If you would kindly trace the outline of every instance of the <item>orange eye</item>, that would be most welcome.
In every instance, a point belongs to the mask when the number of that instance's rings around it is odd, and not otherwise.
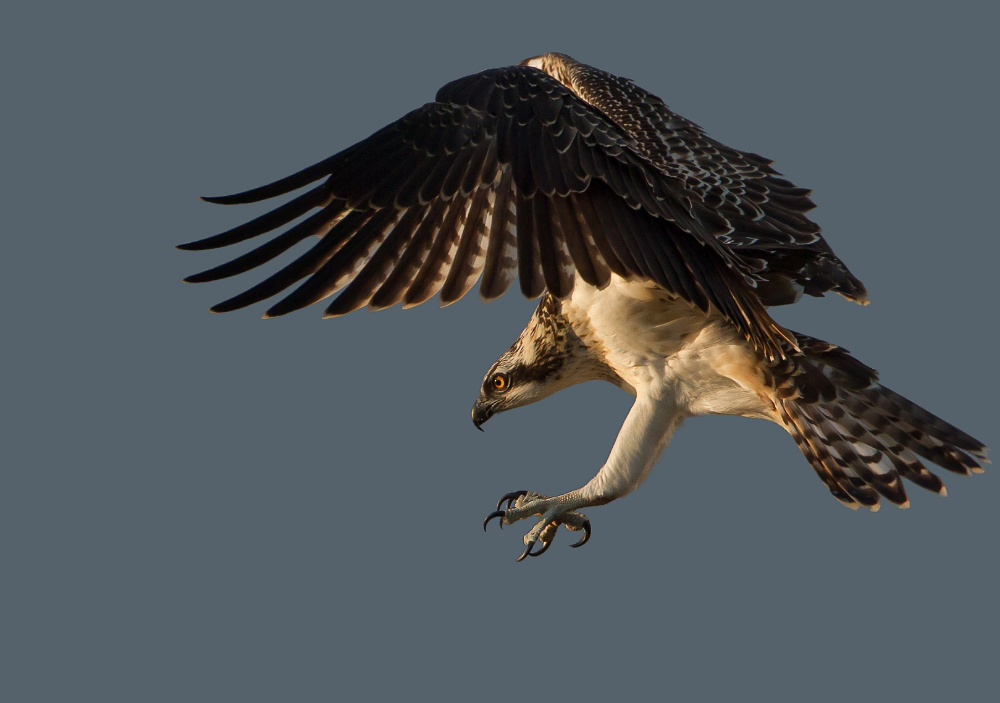
[[[504,376],[500,375],[496,375],[492,380],[493,387],[497,390],[502,390],[506,388],[507,382]]]

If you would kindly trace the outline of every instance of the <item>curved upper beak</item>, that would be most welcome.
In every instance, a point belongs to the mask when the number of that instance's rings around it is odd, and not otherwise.
[[[473,423],[478,430],[484,431],[481,425],[483,424],[494,414],[491,408],[488,405],[480,403],[478,399],[472,409],[472,413],[471,414]]]

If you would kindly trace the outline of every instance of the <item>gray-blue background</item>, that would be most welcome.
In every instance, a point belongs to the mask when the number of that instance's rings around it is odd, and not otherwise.
[[[534,305],[513,295],[486,307],[474,295],[443,311],[434,305],[322,321],[320,307],[264,323],[258,309],[219,317],[204,310],[256,279],[193,287],[178,281],[226,256],[175,252],[173,244],[221,231],[262,210],[204,205],[195,196],[231,192],[267,182],[329,155],[431,98],[450,79],[554,49],[636,80],[727,144],[769,155],[793,181],[816,189],[817,217],[836,251],[869,286],[874,304],[866,310],[832,297],[776,313],[790,327],[842,344],[882,372],[884,382],[996,446],[997,376],[997,16],[982,3],[829,4],[829,9],[737,3],[564,3],[422,3],[411,6],[176,2],[151,8],[139,3],[41,4],[6,12],[0,32],[3,72],[3,453],[0,496],[0,696],[6,701],[99,701],[544,700],[625,700],[653,696],[678,700],[984,700],[997,690],[997,485],[995,472],[971,480],[949,475],[947,500],[912,488],[913,509],[853,514],[832,499],[783,430],[760,421],[702,417],[686,423],[645,485],[630,498],[589,512],[596,532],[587,548],[569,551],[566,533],[544,558],[515,565],[525,527],[484,535],[479,524],[501,492],[524,487],[552,494],[579,486],[601,466],[631,399],[608,385],[588,384],[490,422],[485,435],[473,430],[468,414],[483,373],[519,332]]]

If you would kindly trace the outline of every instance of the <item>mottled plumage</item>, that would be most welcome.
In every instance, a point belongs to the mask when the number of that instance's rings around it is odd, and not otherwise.
[[[325,309],[328,317],[358,309],[416,305],[438,295],[443,305],[459,299],[479,281],[483,300],[495,299],[517,279],[526,297],[545,296],[527,328],[488,373],[472,415],[477,427],[498,412],[533,402],[575,382],[608,379],[637,397],[607,462],[585,487],[554,498],[521,491],[504,497],[508,507],[493,514],[509,523],[531,515],[543,516],[526,538],[526,555],[539,539],[546,549],[559,524],[589,532],[589,522],[575,510],[608,502],[635,489],[653,466],[673,432],[688,415],[718,413],[770,419],[788,430],[832,493],[846,505],[877,508],[879,496],[906,506],[900,476],[939,493],[945,489],[918,457],[962,473],[980,470],[987,451],[981,443],[878,384],[876,373],[837,347],[784,329],[768,316],[767,307],[830,291],[867,304],[866,289],[837,258],[806,213],[814,207],[808,192],[780,176],[764,157],[726,147],[628,80],[553,53],[452,81],[428,103],[353,146],[309,168],[260,188],[207,201],[226,204],[257,202],[313,185],[303,194],[246,224],[180,248],[195,250],[233,245],[291,225],[271,239],[229,262],[187,278],[196,283],[248,272],[316,234],[314,246],[271,276],[212,309],[227,312],[283,294],[264,316],[281,315],[339,294]]]
[[[802,352],[768,364],[767,384],[773,385],[779,421],[790,433],[819,476],[837,499],[849,507],[877,509],[880,495],[903,508],[910,505],[900,478],[905,478],[924,488],[946,495],[942,481],[923,465],[922,458],[961,475],[983,472],[979,461],[986,461],[986,449],[981,442],[879,383],[877,372],[852,357],[847,350],[797,333],[798,345]]]

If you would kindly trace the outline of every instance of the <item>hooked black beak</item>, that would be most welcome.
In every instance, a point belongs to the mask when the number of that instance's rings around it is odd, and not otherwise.
[[[472,420],[475,427],[481,431],[484,431],[481,425],[483,424],[494,414],[492,410],[489,406],[481,404],[477,401],[472,410]]]

